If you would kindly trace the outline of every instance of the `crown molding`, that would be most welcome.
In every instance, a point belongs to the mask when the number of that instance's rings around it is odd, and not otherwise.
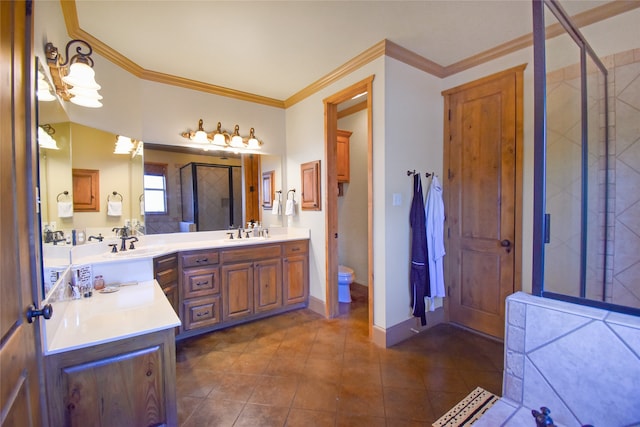
[[[288,108],[325,88],[372,61],[383,55],[393,58],[413,67],[440,78],[445,78],[460,72],[533,45],[532,34],[524,35],[449,65],[443,66],[386,39],[379,42],[321,78],[284,100],[280,100],[172,75],[145,69],[80,28],[75,0],[60,0],[62,10],[69,36],[73,38],[79,38],[89,42],[95,51],[110,61],[139,78],[151,81],[185,88],[284,109]],[[640,7],[640,0],[616,0],[573,16],[572,19],[579,28],[604,20]],[[548,38],[560,34],[561,28],[559,24],[552,24],[548,30]]]

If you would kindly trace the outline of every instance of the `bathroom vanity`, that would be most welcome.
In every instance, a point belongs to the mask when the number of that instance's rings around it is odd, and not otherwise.
[[[309,291],[309,231],[283,230],[268,238],[229,239],[226,232],[208,232],[167,235],[141,236],[136,249],[113,254],[109,252],[109,241],[70,248],[71,266],[64,272],[47,300],[53,305],[53,317],[43,323],[47,397],[51,425],[87,425],[87,419],[93,425],[177,425],[175,386],[175,340],[307,306]],[[130,286],[121,286],[111,293],[94,292],[92,297],[79,299],[60,298],[59,286],[66,286],[74,269],[91,265],[92,275],[103,275],[107,283],[134,281]]]
[[[154,258],[154,275],[182,322],[177,334],[179,339],[227,327],[232,325],[265,317],[306,306],[308,301],[309,278],[308,267],[308,240],[273,241],[268,239],[260,241],[248,239],[244,242],[229,241],[228,245],[198,250],[182,251]]]

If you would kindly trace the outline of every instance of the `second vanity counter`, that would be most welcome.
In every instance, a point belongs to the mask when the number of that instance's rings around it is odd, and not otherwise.
[[[244,233],[242,239],[237,238],[238,231],[230,230],[184,233],[177,233],[139,236],[139,241],[134,244],[136,248],[132,250],[128,249],[124,252],[111,253],[109,244],[118,243],[118,250],[120,247],[120,238],[105,238],[104,242],[71,247],[71,261],[72,265],[87,264],[102,264],[143,260],[149,260],[156,257],[176,252],[206,249],[229,249],[246,246],[259,245],[305,239],[309,239],[310,233],[309,229],[271,227],[270,232],[270,237],[252,237],[246,238]],[[233,232],[234,238],[230,239],[228,234]],[[129,242],[125,243],[128,248]]]

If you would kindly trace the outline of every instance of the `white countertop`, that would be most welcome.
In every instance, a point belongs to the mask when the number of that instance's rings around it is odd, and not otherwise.
[[[131,286],[121,286],[117,292],[105,294],[94,292],[92,297],[69,301],[53,302],[53,317],[60,316],[55,320],[57,325],[45,341],[45,355],[53,354],[134,337],[175,327],[181,325],[180,321],[159,285],[154,279]]]
[[[304,239],[309,239],[310,234],[308,229],[283,228],[279,230],[274,229],[269,238],[254,237],[238,239],[236,230],[233,241],[226,235],[227,231],[198,232],[190,233],[176,233],[160,235],[147,235],[139,237],[140,241],[135,243],[136,249],[115,253],[110,253],[109,243],[116,243],[116,238],[105,239],[105,242],[73,246],[71,253],[72,264],[100,264],[153,258],[174,252],[205,249],[230,249],[243,246],[258,245]]]

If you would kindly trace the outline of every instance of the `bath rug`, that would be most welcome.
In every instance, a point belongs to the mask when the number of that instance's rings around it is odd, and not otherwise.
[[[471,426],[492,406],[500,399],[497,396],[480,387],[479,386],[434,423],[432,427],[458,427]]]

